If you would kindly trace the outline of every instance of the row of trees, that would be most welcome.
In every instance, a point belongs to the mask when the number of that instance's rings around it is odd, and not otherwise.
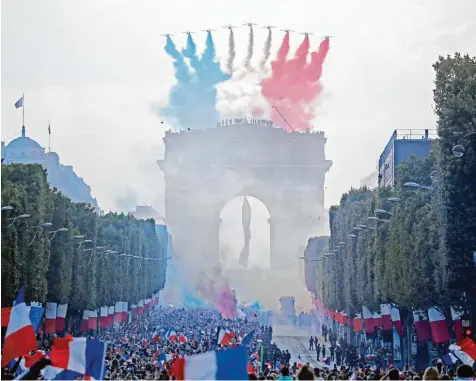
[[[466,148],[463,156],[455,157],[451,151],[463,136],[476,131],[476,59],[457,54],[453,57],[440,57],[434,67],[436,74],[434,97],[435,109],[438,119],[438,131],[439,139],[435,141],[429,156],[423,161],[413,157],[398,167],[397,183],[392,189],[382,188],[371,190],[366,188],[354,189],[343,195],[339,205],[330,208],[330,246],[326,251],[335,250],[335,254],[317,262],[315,292],[328,308],[356,313],[361,311],[362,304],[378,311],[380,303],[391,302],[398,304],[403,310],[440,306],[447,314],[451,306],[466,306],[476,322],[476,266],[473,259],[473,253],[476,249],[476,153],[475,134],[460,142]],[[402,186],[406,182],[415,182],[428,185],[433,184],[434,190],[415,189]],[[375,221],[374,215],[389,222]],[[390,196],[398,198],[399,202],[389,201]],[[382,209],[392,213],[380,213],[375,209]],[[356,225],[367,225],[362,230]]]
[[[69,308],[74,310],[93,309],[106,305],[112,305],[117,301],[137,302],[164,288],[166,261],[148,260],[118,255],[125,254],[145,258],[166,258],[166,242],[160,242],[155,232],[154,220],[139,220],[130,215],[111,213],[101,216],[88,204],[74,203],[55,189],[51,189],[47,181],[45,171],[40,165],[2,164],[2,179],[1,204],[14,207],[13,211],[2,211],[2,261],[1,265],[2,283],[2,306],[11,306],[21,283],[25,285],[26,297],[29,301],[69,303]],[[21,214],[30,214],[29,218],[18,220],[10,226],[11,218]],[[53,240],[51,231],[66,227],[67,231],[58,232]],[[41,227],[45,223],[52,223],[51,227]]]

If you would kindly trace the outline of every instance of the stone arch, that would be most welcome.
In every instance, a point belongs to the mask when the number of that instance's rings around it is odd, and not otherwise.
[[[289,133],[270,124],[258,125],[243,122],[210,129],[174,132],[167,132],[164,138],[166,156],[158,163],[164,173],[165,187],[165,211],[167,224],[173,236],[176,250],[181,255],[199,258],[198,263],[218,263],[220,212],[227,201],[238,195],[247,195],[255,197],[264,203],[270,214],[270,252],[272,269],[285,270],[289,268],[290,259],[311,236],[318,235],[325,228],[321,222],[324,211],[324,180],[332,162],[325,159],[324,148],[326,140],[323,132]]]

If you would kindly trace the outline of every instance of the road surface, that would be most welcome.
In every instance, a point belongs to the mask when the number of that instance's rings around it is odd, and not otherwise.
[[[322,368],[328,366],[317,360],[316,351],[309,351],[309,338],[311,334],[308,330],[298,328],[293,326],[273,325],[273,340],[281,350],[289,350],[291,357],[290,363],[291,365],[295,362],[304,364],[309,362],[312,367],[317,367]],[[319,342],[322,346],[323,341],[322,337],[318,335]]]

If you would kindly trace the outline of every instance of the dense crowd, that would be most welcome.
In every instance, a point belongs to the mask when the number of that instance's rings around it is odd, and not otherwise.
[[[291,356],[288,351],[284,351],[272,342],[272,326],[264,326],[259,324],[258,316],[253,314],[240,319],[225,319],[216,310],[196,309],[156,308],[147,316],[98,332],[88,332],[89,336],[101,339],[107,344],[105,379],[111,380],[124,379],[168,379],[172,376],[172,367],[175,360],[182,357],[194,355],[213,350],[219,350],[223,347],[218,341],[218,332],[220,328],[233,333],[226,347],[232,347],[240,344],[241,340],[249,333],[253,333],[248,345],[249,355],[249,363],[248,370],[252,372],[258,372],[262,360],[269,364],[288,365]],[[48,354],[55,336],[38,334],[39,347]],[[2,371],[2,379],[13,379],[12,369],[5,367]],[[79,336],[80,332],[73,332],[74,336]]]
[[[291,354],[288,349],[280,348],[273,342],[273,331],[271,326],[260,325],[256,314],[252,314],[240,319],[225,319],[216,310],[195,309],[157,308],[141,318],[98,332],[89,331],[89,335],[100,339],[108,345],[105,360],[105,380],[128,379],[165,380],[174,379],[173,364],[177,359],[224,348],[218,340],[218,330],[223,329],[234,334],[225,347],[239,346],[248,333],[252,333],[250,341],[246,344],[248,349],[248,367],[249,379],[309,380],[313,379],[324,380],[378,380],[382,379],[397,380],[416,380],[451,379],[472,380],[475,374],[470,366],[461,365],[457,368],[447,368],[440,363],[424,372],[413,372],[408,366],[401,370],[389,367],[385,364],[373,362],[372,367],[365,359],[360,349],[349,346],[337,338],[330,328],[323,326],[319,335],[314,335],[309,338],[309,351],[315,351],[317,355],[314,369],[309,363],[297,362],[291,363]],[[48,353],[55,337],[38,334],[39,347]],[[13,379],[18,369],[2,368],[2,379]],[[30,379],[42,378],[39,373]]]

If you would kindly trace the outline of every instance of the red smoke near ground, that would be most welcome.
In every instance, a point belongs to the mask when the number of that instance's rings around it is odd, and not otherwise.
[[[324,39],[316,52],[311,52],[311,60],[307,64],[307,58],[310,46],[309,37],[306,35],[302,43],[296,51],[294,59],[286,59],[290,49],[289,40],[289,35],[287,32],[275,59],[271,64],[272,71],[271,76],[262,82],[262,94],[269,104],[278,108],[282,116],[273,107],[271,119],[288,130],[304,131],[312,129],[311,122],[315,116],[315,101],[323,88],[319,82],[322,73],[322,67],[329,49],[329,38]],[[284,121],[283,116],[291,127]]]

